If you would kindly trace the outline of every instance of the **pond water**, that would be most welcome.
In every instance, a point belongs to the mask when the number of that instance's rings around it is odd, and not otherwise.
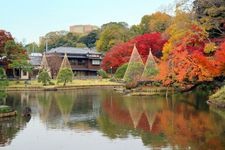
[[[111,89],[102,89],[94,88],[92,89],[86,89],[70,91],[44,92],[18,92],[8,93],[8,97],[3,103],[11,106],[17,110],[18,114],[16,117],[0,119],[0,149],[13,150],[56,150],[85,149],[123,150],[130,149],[134,150],[157,149],[163,148],[168,149],[216,149],[225,149],[225,112],[212,110],[206,103],[207,96],[202,93],[177,94],[169,95],[167,99],[165,96],[143,97],[134,97],[124,96],[115,92]],[[22,112],[26,107],[30,107],[32,111],[31,117],[23,117]]]

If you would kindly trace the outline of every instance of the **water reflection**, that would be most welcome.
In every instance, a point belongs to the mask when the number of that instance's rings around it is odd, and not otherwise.
[[[181,95],[176,94],[167,99],[163,96],[151,97],[129,97],[118,94],[109,89],[88,89],[84,90],[49,92],[35,92],[13,93],[9,93],[5,102],[20,112],[26,107],[32,108],[32,119],[28,124],[40,119],[41,125],[43,124],[47,130],[51,130],[56,129],[62,131],[81,132],[88,133],[98,131],[102,133],[102,136],[112,139],[129,139],[127,140],[141,139],[145,148],[161,148],[165,147],[175,149],[185,149],[189,148],[198,149],[221,149],[225,148],[224,137],[225,139],[225,119],[223,116],[224,112],[220,113],[210,110],[205,101],[206,97],[202,93]],[[0,141],[3,145],[10,144],[9,140],[16,139],[15,135],[20,131],[21,135],[26,128],[26,119],[19,115],[15,118],[10,118],[7,120],[0,121]],[[105,141],[97,141],[100,143]]]
[[[110,125],[106,125],[105,128],[110,127],[115,127],[111,131],[110,129],[104,130],[106,134],[112,138],[121,137],[126,137],[130,132],[141,137],[145,145],[149,145],[155,147],[164,147],[170,145],[173,149],[178,147],[182,149],[190,148],[199,149],[223,149],[225,146],[224,139],[225,123],[223,119],[212,112],[209,112],[208,107],[205,102],[203,98],[199,99],[199,95],[188,94],[190,95],[177,95],[168,100],[162,97],[153,97],[149,98],[137,97],[127,97],[119,99],[113,101],[109,100],[105,100],[103,103],[103,109],[106,113],[107,117],[103,117],[102,119],[108,119],[108,121],[103,121],[110,124],[114,124],[114,126]],[[120,129],[116,131],[117,127],[116,127],[118,125]],[[120,132],[122,128],[126,132]]]
[[[83,93],[81,90],[76,92],[66,91],[54,93],[55,92],[49,92],[41,93],[37,94],[38,104],[38,110],[40,117],[41,120],[50,128],[72,128],[76,124],[80,125],[81,122],[87,122],[91,120],[97,120],[95,119],[99,116],[100,106],[100,102],[98,97],[98,92],[96,93],[97,92],[91,90],[87,90]]]

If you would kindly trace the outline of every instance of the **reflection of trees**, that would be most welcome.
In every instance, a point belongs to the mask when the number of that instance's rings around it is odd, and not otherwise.
[[[210,116],[207,110],[208,108],[204,106],[201,106],[202,102],[196,103],[196,98],[200,99],[200,95],[184,95],[184,98],[180,95],[177,97],[172,97],[176,100],[166,100],[159,97],[149,98],[151,99],[136,97],[117,98],[112,100],[108,97],[102,104],[103,110],[103,114],[108,117],[103,118],[99,118],[99,122],[101,130],[107,135],[111,138],[114,138],[122,136],[119,134],[123,133],[123,137],[129,136],[128,135],[136,130],[136,135],[141,136],[144,144],[151,144],[152,147],[157,146],[159,147],[165,145],[177,146],[185,149],[189,147],[193,148],[204,149],[213,145],[219,149],[224,146],[223,141],[222,142],[223,137],[217,135],[223,135],[224,125],[224,120],[220,118],[217,121],[214,117]],[[153,139],[155,140],[153,143]]]
[[[38,98],[40,113],[40,115],[43,121],[46,122],[48,119],[49,114],[51,105],[52,103],[52,98],[50,94],[51,93],[44,92],[44,93],[39,95]]]
[[[71,91],[65,91],[51,92],[39,93],[38,100],[38,102],[40,117],[44,123],[46,123],[47,126],[51,128],[72,128],[76,129],[80,127],[88,130],[88,126],[92,127],[96,127],[95,118],[99,115],[99,111],[100,105],[98,101],[98,96],[100,95],[101,91],[96,92],[96,90],[91,89],[89,90],[84,90],[86,91],[81,90]]]
[[[0,105],[5,103],[5,102],[7,95],[5,91],[0,90]]]
[[[119,124],[112,121],[106,114],[102,114],[98,119],[98,125],[100,126],[101,130],[104,134],[112,139],[119,138],[117,137],[122,138],[126,138],[129,132],[129,127],[124,126],[123,124]]]
[[[157,112],[161,110],[163,106],[163,102],[162,104],[161,100],[157,99],[153,98],[155,99],[151,99],[150,101],[151,101],[150,103],[149,100],[145,100],[143,100],[142,105],[142,107],[147,118],[149,126],[149,130],[152,131],[153,125],[154,121],[155,123],[156,117]]]
[[[130,116],[132,120],[134,128],[137,128],[138,125],[140,120],[143,113],[142,102],[142,100],[128,100],[130,99],[124,101],[129,111]]]
[[[103,113],[102,114],[98,119],[99,126],[103,133],[111,138],[123,138],[128,137],[129,134],[132,134],[134,136],[141,136],[143,140],[144,144],[152,144],[152,146],[163,145],[167,145],[165,144],[166,142],[165,137],[162,133],[156,134],[154,133],[158,133],[158,129],[157,118],[156,113],[161,110],[162,105],[162,101],[154,101],[154,99],[153,98],[154,103],[156,103],[154,109],[150,109],[144,106],[150,106],[153,108],[151,101],[153,100],[148,100],[146,98],[130,97],[126,97],[125,99],[117,97],[113,97],[112,101],[108,96],[109,99],[105,100],[102,105],[103,109]],[[137,119],[133,117],[137,117],[139,119]],[[151,141],[149,141],[153,139],[155,140]]]
[[[23,108],[27,106],[27,103],[22,103],[22,98],[21,93],[10,93],[7,98],[6,98],[4,103],[7,105],[11,106],[13,109],[17,110],[18,113],[17,116],[12,117],[0,118],[0,146],[10,145],[12,139],[15,137],[18,132],[24,128],[27,122],[29,122],[30,118],[26,118],[21,116],[21,111],[22,113]]]
[[[213,124],[214,120],[205,112],[198,112],[191,107],[183,104],[175,106],[174,111],[171,111],[167,109],[166,109],[158,114],[158,115],[160,119],[160,123],[161,129],[163,132],[167,137],[167,138],[173,146],[178,145],[183,148],[186,148],[190,146],[192,148],[197,147],[201,149],[200,147],[201,147],[208,144],[208,142],[218,134],[218,127],[214,125]],[[219,138],[218,141],[220,141]]]
[[[169,146],[173,148],[186,149],[189,147],[192,149],[221,149],[225,147],[224,138],[225,120],[219,115],[213,112],[208,113],[208,107],[202,106],[203,102],[199,102],[197,108],[195,99],[201,97],[194,95],[175,95],[173,100],[169,99],[168,101],[161,97],[125,97],[108,91],[89,89],[91,90],[62,91],[50,92],[24,93],[11,93],[6,100],[5,104],[12,106],[20,112],[26,106],[32,106],[39,109],[31,112],[35,113],[38,111],[42,120],[48,127],[55,128],[66,128],[84,131],[98,129],[106,136],[113,139],[118,138],[126,138],[130,136],[141,137],[144,145],[153,147],[164,147]],[[0,121],[0,139],[1,143],[5,143],[14,137],[16,133],[24,127],[25,123],[24,118],[14,118],[16,119]],[[102,109],[101,111],[99,102],[101,102]]]
[[[62,119],[64,124],[66,124],[68,122],[74,103],[76,99],[76,95],[72,93],[64,92],[46,92],[42,93],[39,93],[38,100],[38,102],[40,117],[44,122],[53,127],[58,126],[59,126],[61,121],[60,120]]]
[[[3,146],[8,145],[10,144],[12,139],[16,136],[17,132],[24,128],[24,125],[25,127],[27,120],[26,122],[26,118],[22,118],[21,116],[16,116],[18,117],[0,118],[0,147]]]
[[[70,115],[71,112],[74,104],[74,102],[76,99],[75,95],[71,94],[69,95],[65,93],[61,93],[59,94],[58,92],[57,97],[55,97],[56,102],[59,108],[63,119],[65,124],[68,122]]]

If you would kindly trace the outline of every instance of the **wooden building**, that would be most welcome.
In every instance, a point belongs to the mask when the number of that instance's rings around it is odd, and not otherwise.
[[[66,47],[57,47],[59,48],[54,48],[47,52],[46,55],[48,58],[48,55],[57,54],[62,60],[65,54],[66,53],[71,66],[73,71],[76,76],[95,76],[97,75],[97,71],[100,70],[100,67],[103,55],[95,50],[95,49],[82,48]]]

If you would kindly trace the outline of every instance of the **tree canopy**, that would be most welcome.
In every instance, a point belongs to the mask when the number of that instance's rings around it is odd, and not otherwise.
[[[57,82],[59,83],[63,83],[63,87],[64,85],[65,87],[68,82],[72,82],[74,74],[73,76],[73,74],[72,70],[69,68],[63,68],[61,69],[60,69],[58,74],[57,77]]]
[[[96,47],[98,51],[105,52],[107,51],[115,45],[121,43],[126,42],[129,38],[128,34],[129,28],[128,28],[126,23],[118,23],[113,22],[106,24],[102,26],[99,38],[96,43]]]
[[[50,49],[62,46],[75,47],[76,47],[77,41],[78,43],[79,35],[69,32],[65,31],[54,31],[56,32],[51,32],[47,33],[44,37],[41,38],[40,43],[40,49],[44,50],[46,45],[46,41],[48,45],[48,50],[50,50]]]
[[[96,46],[96,41],[98,40],[99,32],[98,30],[95,30],[86,35],[82,36],[79,40],[80,43],[83,43],[87,46],[85,47],[92,48]]]
[[[210,37],[219,37],[225,34],[225,19],[224,21],[225,15],[225,1],[223,0],[195,0],[193,3],[193,10],[195,14],[196,19],[202,24],[209,33]]]
[[[162,50],[163,46],[167,40],[165,37],[164,37],[159,33],[149,33],[151,34],[146,34],[138,36],[125,43],[119,44],[114,46],[106,53],[104,58],[102,62],[102,67],[104,70],[108,70],[111,66],[114,70],[116,69],[120,66],[129,61],[133,48],[134,44],[136,44],[138,50],[144,62],[146,62],[149,53],[149,49],[151,48],[153,55],[159,58],[162,56]]]

